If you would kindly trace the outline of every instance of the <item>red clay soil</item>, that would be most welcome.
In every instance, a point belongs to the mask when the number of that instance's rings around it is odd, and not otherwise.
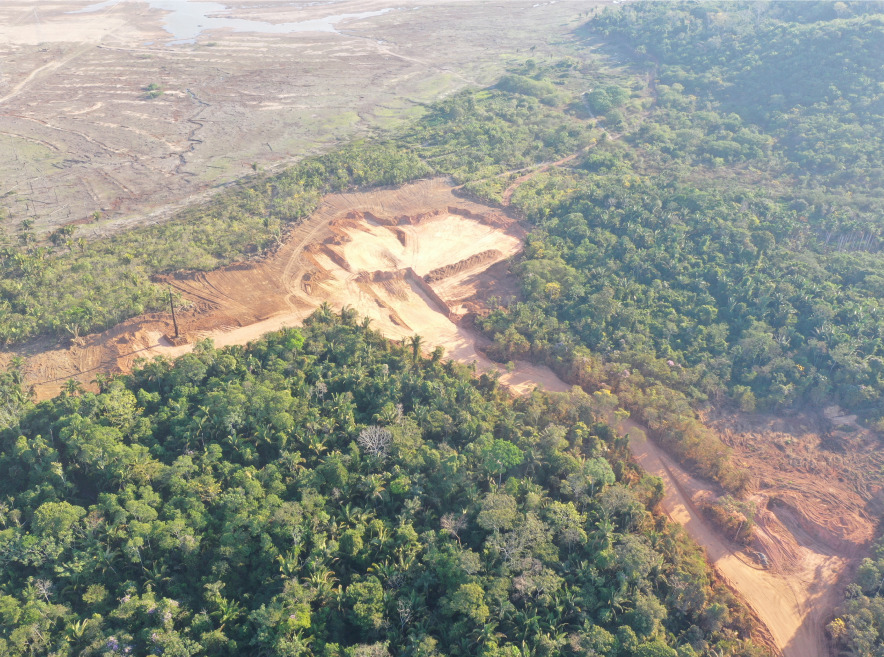
[[[823,627],[840,598],[839,579],[850,566],[850,558],[836,553],[772,514],[761,510],[758,514],[756,537],[763,536],[757,551],[735,544],[708,522],[699,508],[700,504],[719,494],[713,486],[689,475],[656,445],[646,438],[644,429],[628,422],[623,428],[630,434],[630,447],[638,463],[647,471],[663,479],[666,493],[661,505],[670,518],[684,527],[690,536],[705,549],[708,559],[724,582],[741,597],[769,632],[771,647],[785,657],[825,657],[829,654]],[[770,564],[766,568],[753,557],[762,549]]]
[[[481,354],[482,338],[457,322],[469,312],[481,311],[488,296],[513,297],[517,286],[508,272],[507,259],[520,252],[525,232],[518,223],[498,210],[457,197],[446,180],[426,180],[394,189],[328,196],[311,218],[294,229],[275,252],[259,260],[234,264],[211,272],[179,272],[159,279],[180,293],[185,305],[177,313],[182,340],[175,340],[170,314],[161,313],[134,318],[100,334],[90,335],[70,347],[45,350],[27,356],[26,378],[39,399],[54,396],[70,378],[87,385],[99,374],[130,371],[137,357],[173,356],[187,352],[195,341],[211,337],[218,346],[249,341],[283,326],[295,326],[324,302],[336,310],[348,305],[373,321],[373,326],[394,338],[422,334],[429,348],[443,346],[451,358],[478,363],[481,368],[497,367]],[[528,367],[528,371],[556,387],[545,368]],[[519,381],[519,374],[503,372],[504,378]]]

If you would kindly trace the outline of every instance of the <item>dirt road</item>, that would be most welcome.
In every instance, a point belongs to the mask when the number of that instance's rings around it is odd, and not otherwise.
[[[190,344],[173,344],[170,317],[160,314],[134,318],[102,334],[87,336],[81,344],[27,355],[26,377],[40,399],[55,396],[70,378],[87,385],[97,374],[129,371],[137,358],[175,357],[190,350],[194,341],[211,338],[218,347],[246,343],[278,328],[296,326],[324,302],[336,310],[350,306],[390,338],[405,338],[419,333],[429,350],[441,345],[449,357],[462,362],[475,362],[480,370],[499,369],[503,382],[521,392],[542,383],[549,390],[568,389],[548,369],[520,362],[515,370],[507,371],[483,356],[484,339],[459,320],[479,308],[490,295],[505,299],[515,294],[515,283],[507,272],[507,259],[522,250],[523,228],[498,210],[457,197],[445,180],[426,180],[391,190],[328,196],[314,215],[294,230],[276,252],[262,260],[236,264],[210,272],[182,272],[163,279],[191,304],[179,313],[179,323]]]
[[[684,527],[692,538],[705,548],[708,560],[730,587],[740,595],[767,627],[784,657],[827,657],[828,653],[823,633],[826,616],[838,601],[837,579],[847,566],[847,559],[833,554],[807,536],[795,536],[803,553],[798,571],[787,574],[765,569],[753,562],[710,526],[694,503],[698,494],[708,487],[687,473],[647,437],[643,428],[629,421],[622,428],[629,433],[632,454],[646,471],[663,479],[666,491],[662,506],[669,517]]]

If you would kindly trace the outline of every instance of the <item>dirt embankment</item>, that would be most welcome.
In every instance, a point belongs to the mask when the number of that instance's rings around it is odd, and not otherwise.
[[[480,371],[498,370],[502,382],[519,395],[539,385],[550,391],[563,392],[570,388],[549,369],[518,361],[514,370],[506,372],[483,355],[484,340],[459,320],[467,312],[482,311],[487,298],[515,296],[516,283],[508,272],[508,258],[521,251],[524,230],[498,210],[459,199],[446,181],[431,180],[386,190],[328,196],[310,219],[294,229],[277,251],[259,260],[232,265],[212,272],[181,272],[162,278],[190,304],[178,311],[182,340],[174,340],[171,315],[155,314],[132,319],[102,334],[87,336],[79,345],[27,354],[26,376],[40,398],[53,397],[70,378],[88,385],[98,374],[130,371],[137,357],[178,356],[192,349],[194,341],[211,337],[217,346],[244,344],[276,329],[297,325],[324,303],[336,310],[351,306],[391,339],[420,334],[429,350],[441,345],[450,359],[475,363]],[[646,470],[663,478],[667,489],[662,508],[703,547],[716,571],[746,602],[769,631],[772,644],[788,657],[821,657],[827,653],[822,628],[840,593],[837,581],[861,553],[871,531],[864,509],[881,491],[856,473],[861,458],[843,453],[826,461],[816,452],[791,449],[792,463],[774,461],[770,450],[783,451],[720,419],[707,418],[749,469],[758,473],[756,527],[751,547],[737,546],[704,519],[698,504],[716,500],[721,491],[690,476],[647,439],[638,425],[626,425],[634,455]],[[791,447],[788,436],[775,439]]]
[[[753,544],[747,547],[733,543],[709,523],[700,509],[702,503],[718,496],[720,491],[688,474],[646,436],[642,427],[628,422],[623,428],[630,434],[630,446],[636,459],[646,471],[663,479],[666,492],[661,505],[669,517],[684,527],[694,540],[704,547],[709,561],[728,586],[741,597],[769,631],[773,646],[785,657],[825,657],[829,654],[823,626],[840,599],[839,580],[851,567],[855,555],[835,551],[800,529],[799,519],[763,508],[757,510]]]
[[[501,253],[495,249],[491,249],[474,255],[453,264],[447,265],[433,270],[424,276],[424,280],[428,283],[434,283],[461,273],[466,270],[481,266],[501,259]]]
[[[856,424],[856,417],[824,412],[820,413],[806,412],[788,417],[718,411],[707,413],[704,420],[733,451],[734,458],[753,475],[752,487],[759,504],[779,516],[795,519],[801,530],[834,551],[848,555],[860,555],[874,536],[874,520],[884,512],[884,462],[878,436]]]
[[[175,340],[170,314],[155,314],[133,319],[101,334],[86,337],[79,344],[29,355],[25,375],[39,398],[53,397],[70,378],[88,385],[98,374],[129,371],[137,357],[176,356],[187,351],[194,341],[211,337],[219,346],[247,341],[279,327],[297,325],[324,302],[336,310],[348,305],[372,320],[375,327],[392,337],[423,335],[429,348],[442,345],[453,359],[478,362],[482,368],[496,367],[481,354],[481,338],[456,322],[467,312],[481,309],[487,290],[495,290],[498,296],[513,296],[516,286],[507,273],[507,259],[521,250],[524,229],[498,210],[455,197],[450,184],[438,179],[375,192],[330,195],[311,218],[294,229],[275,252],[259,260],[230,265],[210,272],[177,272],[159,280],[177,291],[186,303],[177,313],[182,340]],[[503,373],[517,385],[528,385],[515,373]],[[529,369],[543,380],[550,380],[543,367]],[[426,280],[435,272],[447,274],[437,284]]]

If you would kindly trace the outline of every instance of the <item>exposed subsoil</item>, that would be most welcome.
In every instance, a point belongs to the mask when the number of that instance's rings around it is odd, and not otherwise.
[[[790,417],[717,411],[708,413],[703,419],[733,451],[733,459],[751,473],[753,496],[759,506],[782,518],[799,517],[801,529],[833,551],[849,556],[859,555],[874,537],[875,522],[884,512],[883,470],[884,460],[879,437],[856,424],[856,416],[843,416],[837,406],[832,406],[819,413],[804,412]]]
[[[505,301],[517,295],[517,285],[508,268],[508,259],[521,252],[524,229],[500,210],[459,198],[447,180],[425,180],[395,189],[327,196],[312,217],[291,231],[277,250],[260,260],[236,264],[211,272],[180,272],[163,278],[187,303],[177,311],[180,336],[176,340],[170,314],[159,313],[135,318],[69,347],[26,352],[26,377],[41,400],[56,395],[70,378],[88,385],[98,374],[129,371],[137,358],[174,357],[188,352],[197,340],[211,338],[217,346],[244,344],[281,327],[296,326],[325,302],[334,312],[349,306],[372,321],[372,326],[393,339],[420,334],[428,351],[440,345],[448,357],[501,373],[501,381],[519,395],[539,385],[551,392],[570,390],[550,369],[520,362],[508,373],[483,355],[484,339],[470,328],[470,314],[483,312],[491,296]],[[752,496],[758,507],[753,544],[745,548],[732,542],[706,520],[698,508],[721,494],[714,486],[690,476],[646,437],[640,426],[626,423],[634,456],[647,471],[662,477],[667,487],[662,509],[706,549],[709,561],[727,584],[741,596],[769,631],[769,643],[787,657],[822,657],[828,653],[822,629],[840,597],[839,580],[860,557],[873,531],[867,508],[879,498],[880,488],[872,478],[860,474],[870,458],[880,470],[880,459],[845,417],[834,414],[829,423],[838,428],[823,435],[797,431],[795,427],[723,415],[705,418],[733,448],[737,459],[758,476]],[[825,451],[837,443],[844,452]]]
[[[79,345],[27,354],[26,377],[39,399],[55,396],[70,378],[88,385],[98,374],[129,371],[136,359],[184,354],[199,340],[211,337],[217,346],[245,343],[280,327],[297,325],[325,302],[336,311],[348,305],[372,321],[372,326],[393,339],[420,334],[429,350],[441,345],[449,358],[476,363],[480,370],[501,369],[482,354],[483,339],[462,319],[485,308],[485,300],[493,296],[505,301],[516,294],[516,285],[508,270],[507,260],[521,250],[524,231],[518,223],[500,211],[457,197],[448,182],[430,179],[387,191],[329,195],[310,219],[293,229],[277,251],[258,261],[238,263],[210,272],[179,272],[160,279],[181,294],[187,307],[177,309],[180,339],[176,340],[170,313],[150,314],[124,322],[108,331],[83,338]],[[569,389],[547,368],[521,363],[514,372],[501,371],[502,382],[522,392],[539,384],[554,392]]]
[[[823,627],[842,596],[838,580],[850,570],[854,556],[833,550],[801,529],[803,518],[798,512],[788,517],[760,508],[756,517],[755,546],[747,548],[732,542],[708,522],[700,510],[700,505],[718,494],[714,487],[689,475],[655,444],[646,438],[644,430],[633,423],[626,423],[623,429],[629,432],[631,449],[635,458],[646,471],[663,478],[666,494],[661,505],[670,518],[684,527],[690,536],[705,549],[709,561],[726,584],[741,597],[768,630],[770,646],[785,657],[826,657],[829,653]],[[770,565],[766,569],[756,558],[756,553],[765,550]]]

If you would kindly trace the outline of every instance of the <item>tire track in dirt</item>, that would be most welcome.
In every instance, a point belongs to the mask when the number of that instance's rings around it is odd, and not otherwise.
[[[57,152],[60,151],[59,147],[47,141],[38,138],[27,136],[5,131],[0,131],[0,135],[8,136],[13,138],[20,139],[43,146]]]
[[[0,98],[1,105],[16,97],[33,82],[44,74],[53,72],[66,65],[98,46],[98,44],[89,42],[79,42],[70,54],[49,62],[31,71],[24,79],[19,82],[5,95]],[[99,22],[114,10],[117,5],[112,5],[99,12],[95,12],[91,22]],[[104,31],[104,36],[114,33],[115,29]],[[35,6],[35,17],[39,22],[39,17]],[[31,14],[26,14],[23,18],[27,18]]]
[[[138,159],[136,155],[127,150],[114,148],[82,132],[54,125],[45,120],[13,113],[7,113],[3,115],[26,121],[37,123],[48,129],[70,134],[83,139],[88,142],[107,152],[127,157],[134,161]]]
[[[17,96],[30,84],[44,73],[52,72],[78,58],[93,48],[93,44],[89,44],[75,49],[69,56],[49,62],[35,69],[22,80],[15,85],[5,96],[0,97],[0,105],[7,102]]]

